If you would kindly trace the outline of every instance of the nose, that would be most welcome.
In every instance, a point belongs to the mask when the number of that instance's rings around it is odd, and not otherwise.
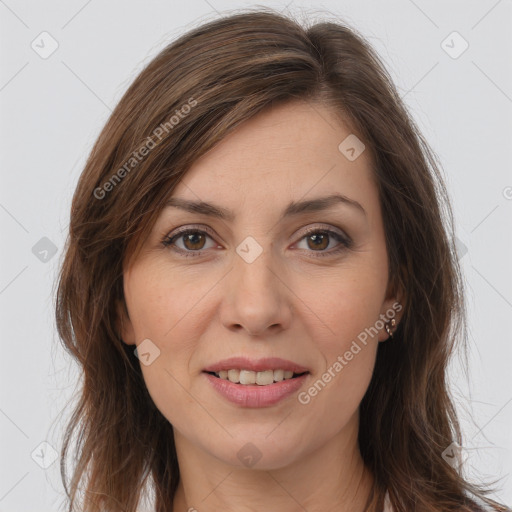
[[[273,258],[271,250],[266,249],[253,261],[245,259],[237,253],[234,257],[233,267],[226,277],[220,314],[223,325],[230,330],[236,331],[244,330],[251,336],[258,336],[267,337],[289,328],[292,318],[292,301],[294,296],[289,285],[286,281],[286,272]]]

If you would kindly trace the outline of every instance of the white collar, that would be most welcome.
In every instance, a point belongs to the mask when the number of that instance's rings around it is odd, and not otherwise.
[[[383,512],[393,512],[393,508],[391,504],[388,491],[387,490],[385,496],[384,501],[384,505]]]

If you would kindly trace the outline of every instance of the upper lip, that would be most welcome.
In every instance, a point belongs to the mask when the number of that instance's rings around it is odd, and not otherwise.
[[[223,370],[238,369],[251,370],[257,372],[268,370],[277,370],[279,369],[292,371],[295,373],[301,373],[308,372],[308,369],[292,361],[274,357],[255,359],[250,359],[246,357],[233,357],[215,363],[205,367],[203,371],[208,372],[218,372]]]

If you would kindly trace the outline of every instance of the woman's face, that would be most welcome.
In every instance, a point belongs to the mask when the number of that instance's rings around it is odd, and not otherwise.
[[[174,201],[208,203],[214,206],[193,209],[169,205],[162,211],[140,255],[124,273],[124,291],[129,318],[123,318],[122,336],[125,343],[137,345],[145,383],[157,407],[174,427],[179,455],[187,450],[234,465],[269,469],[284,467],[335,441],[347,446],[357,442],[358,408],[372,376],[378,342],[388,339],[382,320],[397,318],[396,298],[387,295],[388,271],[384,232],[377,190],[371,178],[369,154],[327,108],[294,102],[272,108],[249,120],[196,162],[171,194]],[[303,376],[282,380],[287,374],[282,371],[306,372]],[[337,195],[348,199],[319,202],[310,201]],[[261,361],[265,358],[279,358],[285,361]]]

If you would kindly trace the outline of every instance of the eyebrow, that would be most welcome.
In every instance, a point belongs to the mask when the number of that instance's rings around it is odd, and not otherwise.
[[[289,217],[297,216],[304,213],[321,211],[329,209],[335,205],[340,203],[350,206],[364,214],[366,217],[366,212],[360,203],[341,194],[334,194],[329,196],[296,202],[291,201],[282,214],[281,219]],[[166,201],[166,206],[176,207],[189,212],[201,214],[218,218],[227,221],[233,221],[235,217],[234,213],[230,210],[204,201],[193,201],[175,197],[171,197]]]

